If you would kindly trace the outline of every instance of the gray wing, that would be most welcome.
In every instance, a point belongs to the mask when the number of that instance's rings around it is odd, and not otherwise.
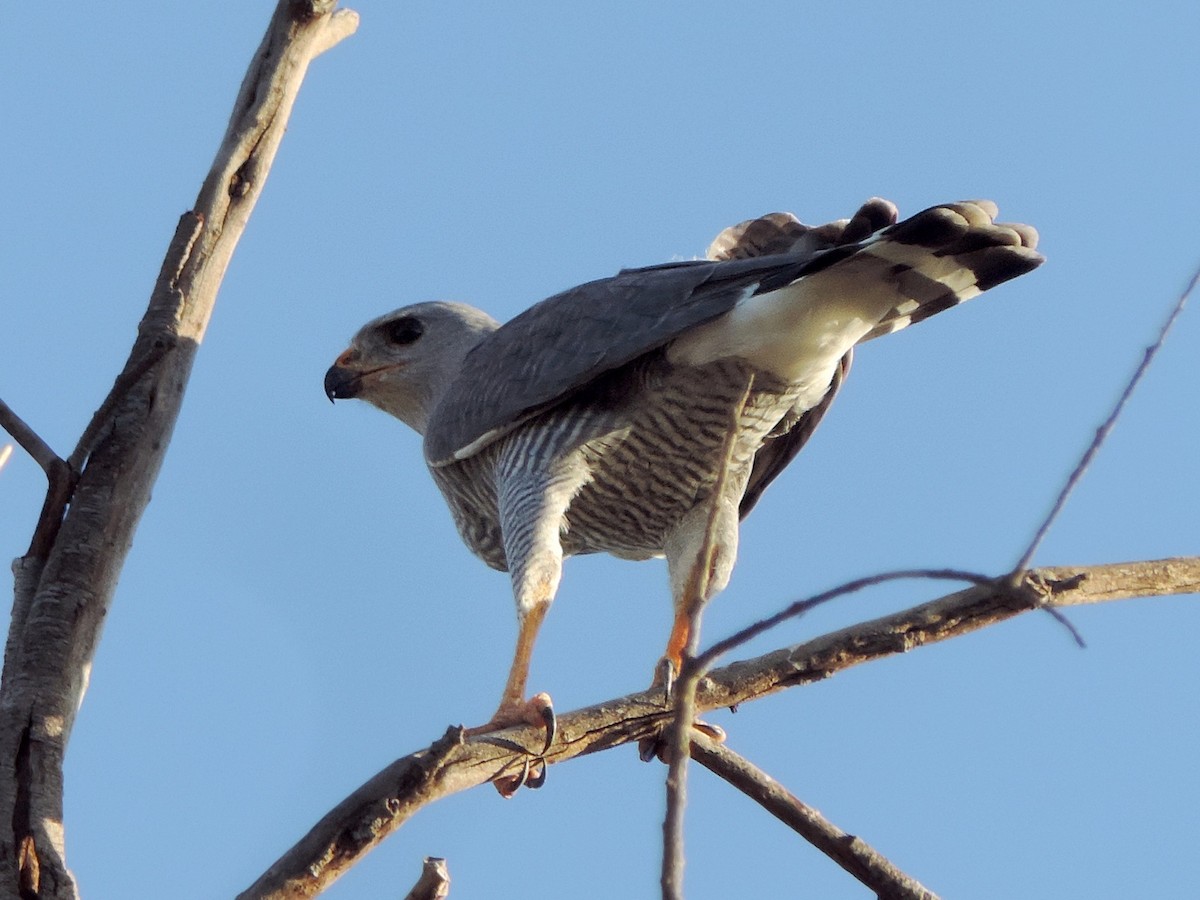
[[[668,343],[683,332],[725,313],[749,292],[787,284],[804,274],[808,266],[824,254],[791,253],[764,257],[711,262],[683,262],[623,271],[615,276],[582,285],[542,301],[493,332],[468,354],[461,370],[432,413],[425,435],[425,455],[431,465],[443,465],[472,455],[537,413],[569,396],[596,378]]]
[[[948,255],[975,275],[970,294],[901,262],[886,269],[905,285],[908,299],[864,339],[891,332],[1036,267],[1043,259],[1033,251],[1037,233],[1025,226],[993,226],[994,206],[980,203],[934,207],[896,225],[896,209],[888,202],[873,198],[849,220],[811,229],[787,214],[775,214],[726,229],[709,250],[717,260],[675,263],[630,270],[568,290],[537,304],[488,336],[467,355],[460,371],[431,414],[425,436],[425,459],[435,467],[467,458],[538,413],[566,399],[603,374],[619,368],[724,313],[747,295],[773,291],[869,248],[884,234],[889,244],[927,246],[933,259]],[[796,434],[772,466],[765,462],[757,493],[782,469],[812,432],[829,403],[824,400],[806,422],[801,412],[795,415]],[[986,214],[987,224],[974,220]]]

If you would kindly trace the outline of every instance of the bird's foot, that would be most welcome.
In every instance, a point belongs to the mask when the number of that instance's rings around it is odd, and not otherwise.
[[[641,739],[638,743],[639,758],[644,762],[649,762],[656,758],[665,763],[669,762],[668,754],[669,746],[666,727],[650,737]],[[721,727],[698,720],[694,720],[691,727],[702,733],[714,741],[722,744],[726,738],[726,733]]]
[[[482,725],[466,729],[465,735],[470,736],[489,733],[509,728],[529,725],[543,727],[546,735],[544,744],[539,755],[544,754],[550,747],[557,733],[557,722],[550,696],[544,692],[536,695],[526,701],[504,702],[488,722]]]
[[[661,688],[663,692],[663,701],[665,705],[669,705],[672,698],[674,685],[679,673],[679,662],[665,655],[659,661],[655,668],[651,688]]]
[[[511,797],[522,785],[534,789],[539,788],[545,783],[546,771],[545,754],[551,746],[557,734],[557,722],[550,696],[543,691],[526,701],[504,702],[489,721],[483,725],[467,729],[465,735],[471,736],[489,733],[512,727],[527,725],[543,727],[545,734],[544,744],[539,752],[526,758],[521,772],[517,775],[497,777],[492,783],[503,797]]]
[[[523,761],[521,771],[515,775],[507,775],[496,777],[492,782],[498,793],[505,799],[512,798],[522,786],[532,789],[539,789],[544,785],[546,778],[546,760],[542,757],[527,756]]]
[[[668,654],[663,656],[656,665],[651,688],[660,688],[663,693],[663,705],[669,707],[672,703],[675,685],[680,669],[680,663]],[[665,763],[668,744],[666,737],[666,727],[650,737],[641,739],[638,743],[640,757],[645,763],[657,757]],[[692,726],[717,742],[725,742],[725,731],[719,727],[696,719]]]

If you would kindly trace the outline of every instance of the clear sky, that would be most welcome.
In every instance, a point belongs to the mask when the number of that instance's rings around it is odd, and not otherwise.
[[[735,578],[705,619],[710,639],[846,578],[902,566],[955,566],[1000,573],[1013,563],[1200,257],[1199,18],[1193,3],[533,4],[363,3],[360,33],[314,63],[268,185],[229,271],[168,457],[124,574],[70,749],[66,805],[69,860],[87,898],[232,896],[342,797],[392,759],[428,744],[450,723],[485,720],[499,696],[515,630],[507,579],[469,556],[421,462],[417,436],[360,403],[329,405],[320,390],[323,371],[365,320],[418,299],[466,299],[504,320],[546,295],[619,268],[699,255],[721,227],[777,208],[823,223],[880,194],[910,213],[939,201],[990,196],[1007,218],[1039,227],[1046,266],[937,319],[866,347],[819,434],[746,522]],[[1195,597],[1124,602],[1070,613],[1090,645],[1082,652],[1048,616],[1032,616],[714,716],[734,747],[946,898],[1194,897],[1200,790]],[[122,365],[178,215],[192,204],[273,4],[226,0],[199,5],[147,3],[10,6],[0,28],[0,395],[66,455]],[[328,893],[337,900],[403,896],[426,854],[448,857],[456,897],[655,897],[664,771],[625,748],[553,768],[546,789],[503,802],[487,787],[428,808]],[[1200,310],[1191,308],[1037,559],[1040,564],[1086,564],[1199,553]],[[646,686],[670,625],[664,564],[572,559],[536,653],[531,681],[567,710]],[[689,819],[689,897],[863,897],[866,891],[731,788],[696,770]],[[939,585],[904,584],[845,601],[758,642],[753,653],[938,596]],[[24,550],[43,495],[41,472],[19,451],[0,475],[0,554]]]

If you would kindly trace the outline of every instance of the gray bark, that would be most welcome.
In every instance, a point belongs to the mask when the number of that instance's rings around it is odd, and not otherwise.
[[[193,208],[181,217],[125,369],[68,460],[46,465],[51,489],[28,554],[14,562],[15,588],[13,615],[0,686],[0,821],[12,826],[0,832],[0,898],[73,898],[78,894],[65,860],[62,767],[70,732],[86,689],[91,664],[120,573],[170,440],[193,363],[228,264],[264,184],[309,61],[354,30],[358,18],[351,12],[334,12],[334,2],[281,0],[241,87],[226,134]]]

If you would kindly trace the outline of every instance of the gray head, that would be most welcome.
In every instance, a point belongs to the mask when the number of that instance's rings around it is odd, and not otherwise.
[[[359,398],[400,419],[419,433],[424,433],[429,416],[437,402],[459,371],[465,355],[484,338],[500,326],[488,314],[468,305],[450,302],[428,302],[405,307],[375,319],[362,327],[325,375],[324,386],[329,399]]]

